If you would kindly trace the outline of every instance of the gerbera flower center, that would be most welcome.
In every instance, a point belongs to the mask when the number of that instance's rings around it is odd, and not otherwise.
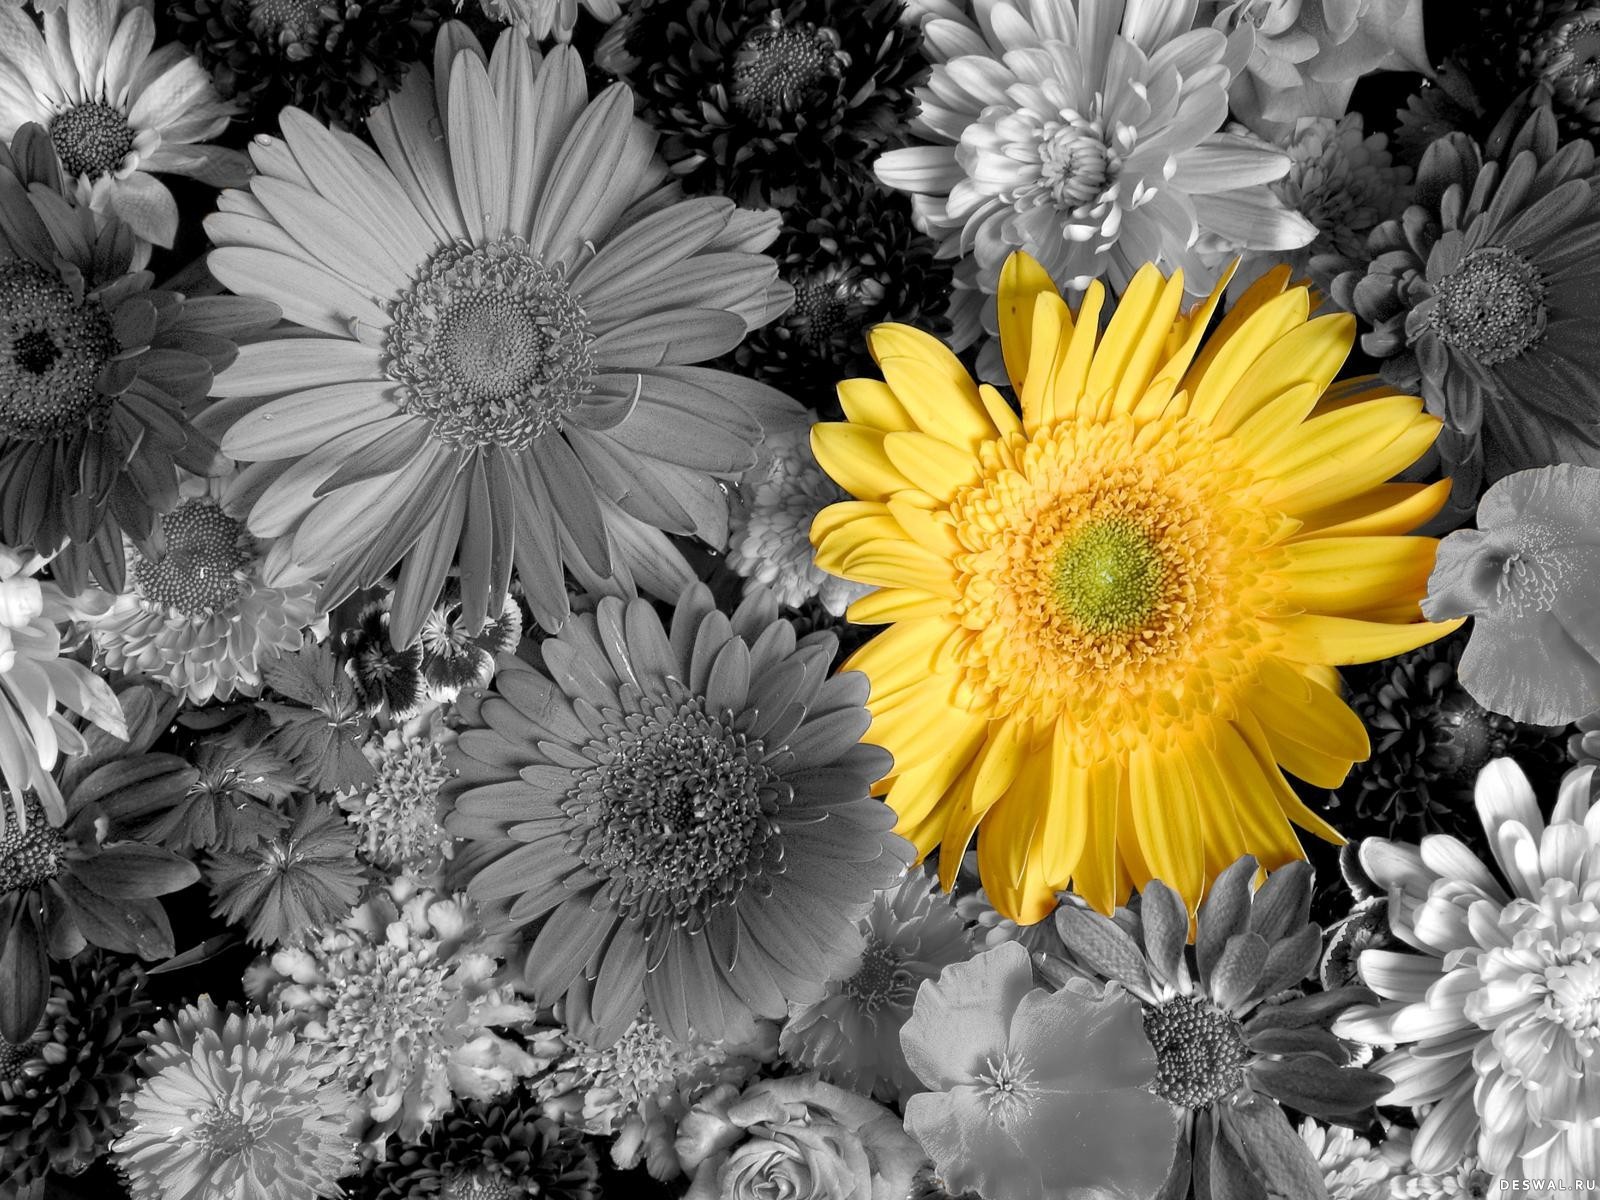
[[[30,795],[25,801],[26,829],[21,829],[14,815],[7,820],[4,832],[0,836],[0,896],[34,887],[56,877],[65,865],[66,842],[59,830],[49,824],[38,801]]]
[[[87,427],[98,430],[112,406],[112,398],[98,389],[101,372],[118,347],[109,318],[97,300],[80,298],[58,276],[29,263],[16,261],[0,265],[0,432],[25,441],[41,441]]]
[[[1569,99],[1586,99],[1600,91],[1600,8],[1588,7],[1559,21],[1542,35],[1535,47],[1537,56],[1543,60],[1542,78],[1553,85]]]
[[[270,1119],[264,1115],[248,1117],[230,1106],[218,1104],[195,1116],[194,1138],[215,1156],[231,1157],[247,1151],[259,1142],[270,1125]]]
[[[324,19],[321,12],[325,0],[251,0],[249,24],[253,32],[261,37],[286,43],[298,42],[314,34]]]
[[[1083,630],[1105,634],[1127,633],[1144,625],[1159,608],[1171,571],[1160,549],[1137,523],[1123,516],[1089,523],[1067,536],[1055,555],[1054,590],[1063,612]]]
[[[488,1167],[483,1167],[470,1173],[453,1168],[446,1176],[439,1200],[519,1200],[530,1193],[523,1185]]]
[[[1494,365],[1514,359],[1536,343],[1543,335],[1546,318],[1544,282],[1538,269],[1515,252],[1503,247],[1489,246],[1469,253],[1458,268],[1438,283],[1438,303],[1434,313],[1434,325],[1446,343],[1486,365]]]
[[[975,1077],[989,1112],[1004,1129],[1027,1116],[1039,1094],[1033,1071],[1025,1056],[1009,1051],[987,1058],[984,1071]]]
[[[795,302],[786,319],[801,344],[809,349],[818,349],[838,337],[852,338],[861,331],[871,306],[881,300],[885,289],[877,280],[858,277],[855,272],[831,266],[824,273],[807,275],[791,281],[795,291]]]
[[[748,35],[734,56],[731,97],[735,106],[751,116],[771,116],[800,107],[810,89],[825,76],[838,76],[848,57],[840,51],[840,40],[834,31],[806,23],[790,26],[784,24],[780,12],[774,8],[766,22]]]
[[[1160,1005],[1145,1007],[1143,1017],[1144,1030],[1157,1056],[1156,1078],[1149,1088],[1172,1104],[1190,1108],[1202,1108],[1236,1091],[1244,1082],[1243,1067],[1249,1056],[1239,1021],[1204,998],[1180,995]]]
[[[73,179],[86,175],[95,178],[114,172],[134,146],[135,136],[124,113],[115,107],[100,101],[88,101],[61,112],[50,121],[49,135],[66,174]]]
[[[494,445],[513,450],[526,449],[537,437],[559,430],[568,414],[591,388],[596,368],[590,319],[570,290],[563,270],[547,265],[518,238],[478,247],[451,245],[433,254],[401,297],[390,304],[391,325],[386,335],[387,373],[400,384],[398,400],[405,410],[431,420],[437,437],[453,445],[470,448]]]
[[[165,549],[152,557],[139,556],[132,573],[136,590],[151,605],[191,617],[212,615],[235,604],[243,587],[242,571],[251,561],[248,534],[243,524],[226,514],[214,501],[204,497],[185,500],[178,508],[158,519]]]
[[[768,847],[777,852],[775,815],[785,783],[763,763],[763,746],[732,729],[726,719],[708,714],[700,697],[686,696],[628,718],[599,749],[597,764],[578,776],[562,805],[581,830],[580,857],[604,881],[611,904],[625,916],[667,916],[681,922],[737,895],[749,879],[765,870]]]
[[[857,970],[842,986],[842,992],[856,1001],[865,1012],[873,1014],[888,1006],[909,1006],[913,998],[913,993],[907,973],[902,968],[900,956],[893,948],[874,939],[867,946]]]

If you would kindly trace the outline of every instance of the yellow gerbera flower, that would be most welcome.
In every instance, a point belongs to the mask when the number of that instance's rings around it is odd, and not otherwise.
[[[1104,914],[1153,877],[1169,883],[1195,908],[1209,879],[1246,852],[1270,868],[1304,856],[1291,823],[1337,843],[1340,836],[1296,797],[1282,769],[1320,787],[1334,788],[1370,750],[1363,724],[1341,699],[1335,665],[1379,660],[1431,642],[1456,626],[1423,622],[1419,609],[1437,542],[1405,535],[1443,507],[1450,486],[1385,482],[1426,452],[1441,426],[1417,400],[1362,380],[1332,385],[1356,331],[1347,314],[1310,319],[1311,297],[1280,269],[1251,288],[1201,347],[1221,289],[1185,316],[1182,279],[1147,266],[1136,275],[1101,336],[1102,287],[1093,284],[1073,315],[1039,264],[1019,253],[1006,263],[998,302],[1005,363],[1022,405],[1020,419],[996,389],[975,383],[944,344],[908,326],[877,326],[868,341],[885,380],[850,379],[838,389],[847,421],[816,425],[812,445],[821,466],[856,499],[825,508],[811,529],[819,568],[878,588],[850,607],[851,621],[891,626],[844,664],[870,677],[871,741],[894,753],[894,770],[878,785],[923,856],[937,846],[946,889],[975,830],[982,881],[1001,913],[1026,924],[1042,919],[1069,885]]]

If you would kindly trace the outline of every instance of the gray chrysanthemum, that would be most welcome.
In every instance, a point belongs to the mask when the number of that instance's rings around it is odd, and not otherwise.
[[[511,656],[502,656],[494,693],[467,693],[460,706],[467,726],[458,743],[449,830],[469,843],[457,859],[459,875],[487,918],[525,931],[527,981],[542,1002],[555,1001],[586,977],[594,980],[592,1009],[601,1045],[621,1034],[645,1001],[669,1035],[717,1038],[741,1015],[784,1016],[789,1002],[810,1003],[861,944],[856,925],[874,891],[892,882],[912,856],[911,846],[891,833],[895,816],[867,790],[891,765],[885,751],[858,743],[868,726],[865,677],[852,673],[827,677],[835,644],[827,634],[798,641],[765,592],[747,599],[730,619],[716,611],[709,590],[696,584],[681,597],[668,632],[648,602],[604,598],[596,613],[575,618],[540,647],[548,677]]]

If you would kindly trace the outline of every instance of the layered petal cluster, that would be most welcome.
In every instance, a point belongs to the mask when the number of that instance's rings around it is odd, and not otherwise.
[[[1516,1179],[1557,1187],[1600,1175],[1600,1008],[1600,820],[1593,767],[1578,768],[1565,778],[1547,822],[1524,775],[1510,759],[1493,762],[1479,777],[1476,804],[1498,873],[1455,838],[1439,834],[1414,845],[1370,838],[1361,848],[1362,866],[1389,893],[1389,924],[1411,951],[1368,950],[1358,960],[1361,976],[1383,1003],[1345,1013],[1335,1026],[1336,1033],[1394,1048],[1374,1065],[1395,1081],[1387,1102],[1427,1108],[1411,1150],[1419,1174],[1444,1174],[1474,1154],[1491,1178],[1490,1194]]]
[[[1336,842],[1339,836],[1297,798],[1282,771],[1333,788],[1370,749],[1365,729],[1340,698],[1334,666],[1383,658],[1434,640],[1453,627],[1421,622],[1418,602],[1436,551],[1433,540],[1403,536],[1443,505],[1449,486],[1385,483],[1426,451],[1440,427],[1417,400],[1361,380],[1330,386],[1355,334],[1345,315],[1309,319],[1310,296],[1276,271],[1252,287],[1202,346],[1218,297],[1183,313],[1184,280],[1143,268],[1101,333],[1105,290],[1096,281],[1072,314],[1040,265],[1018,254],[1001,282],[1002,341],[1021,416],[994,387],[977,385],[946,346],[909,327],[879,326],[870,339],[884,378],[840,385],[847,422],[816,425],[812,442],[820,464],[857,499],[825,509],[812,528],[818,567],[879,589],[850,607],[852,621],[892,626],[846,662],[871,680],[872,741],[895,755],[881,788],[922,855],[938,847],[941,879],[949,887],[975,830],[983,886],[1001,913],[1029,924],[1044,917],[1068,885],[1107,914],[1137,884],[1161,877],[1193,908],[1210,878],[1246,851],[1273,868],[1302,856],[1292,823]]]
[[[282,115],[283,139],[256,139],[251,190],[227,192],[206,227],[217,244],[209,268],[236,293],[275,299],[295,329],[248,349],[216,382],[207,421],[230,456],[255,463],[251,532],[278,539],[266,563],[269,583],[325,573],[325,607],[401,565],[389,632],[398,647],[412,642],[460,557],[463,621],[474,630],[502,606],[514,566],[538,622],[555,629],[569,613],[564,567],[593,591],[642,588],[674,597],[691,577],[668,532],[725,544],[729,511],[719,483],[752,466],[765,424],[789,421],[799,408],[774,390],[696,364],[727,352],[791,301],[763,247],[777,234],[777,215],[739,211],[726,199],[676,200],[624,85],[590,100],[578,54],[561,47],[544,60],[513,30],[502,35],[491,59],[458,23],[439,34],[435,77],[419,66],[367,123],[377,152],[291,108]],[[508,157],[504,146],[525,138],[534,149]]]
[[[747,598],[730,618],[717,611],[708,588],[698,584],[681,597],[668,630],[647,601],[606,598],[539,645],[544,672],[504,655],[493,693],[465,697],[450,794],[455,805],[444,824],[460,840],[453,868],[492,926],[519,929],[526,944],[524,977],[540,1003],[587,996],[600,1046],[619,1038],[644,1006],[669,1037],[715,1040],[754,1016],[783,1018],[790,1003],[812,1003],[861,944],[857,924],[874,892],[898,878],[913,850],[890,832],[895,816],[867,790],[890,767],[886,752],[858,741],[867,728],[866,678],[849,672],[829,676],[836,640],[824,632],[798,640],[766,592]]]
[[[569,42],[579,16],[580,0],[479,0],[484,12],[495,19],[511,24],[537,42],[553,36],[562,42]],[[622,13],[622,0],[581,0],[582,7],[600,21],[609,23],[617,20]]]
[[[239,152],[204,144],[222,132],[238,107],[222,100],[203,66],[178,42],[155,48],[154,0],[36,0],[44,30],[21,2],[0,7],[0,140],[10,140],[25,123],[44,126],[64,177],[71,182],[79,203],[121,219],[144,242],[171,248],[178,230],[179,214],[175,198],[155,175],[181,175],[218,185],[241,182],[248,168]]]
[[[883,183],[912,194],[918,217],[949,257],[962,257],[952,309],[958,348],[978,338],[980,318],[993,334],[991,307],[1002,264],[1013,250],[1033,255],[1062,287],[1080,291],[1096,276],[1120,292],[1144,262],[1183,270],[1193,293],[1208,292],[1229,256],[1242,249],[1287,250],[1310,243],[1316,230],[1266,188],[1290,167],[1283,152],[1251,135],[1224,133],[1228,85],[1249,54],[1252,34],[1190,28],[1195,6],[1128,3],[1124,0],[977,0],[977,24],[934,18],[923,30],[938,57],[913,129],[926,144],[888,151],[874,168]]]

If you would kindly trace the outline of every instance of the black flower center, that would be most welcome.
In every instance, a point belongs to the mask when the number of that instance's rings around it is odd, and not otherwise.
[[[732,78],[732,101],[737,108],[751,116],[766,117],[800,108],[811,88],[824,77],[837,76],[848,58],[840,52],[838,36],[832,30],[808,24],[785,26],[778,11],[773,9],[766,22],[748,35],[734,56]]]
[[[112,399],[97,387],[102,370],[118,348],[109,319],[98,301],[78,298],[59,277],[30,263],[15,261],[0,265],[0,431],[19,440],[40,441],[86,427],[99,429],[111,407]]]
[[[521,451],[546,432],[559,430],[565,417],[592,387],[594,338],[587,315],[569,290],[564,271],[545,265],[519,238],[478,247],[450,246],[435,253],[404,294],[390,306],[391,324],[386,341],[388,375],[401,383],[400,402],[406,410],[431,419],[437,437],[461,448],[494,445]]]
[[[1144,1030],[1157,1056],[1157,1074],[1149,1089],[1173,1104],[1191,1108],[1202,1108],[1232,1093],[1244,1084],[1243,1067],[1249,1057],[1239,1022],[1206,999],[1182,995],[1157,1006],[1146,1006],[1143,1016]]]
[[[1438,303],[1432,319],[1441,337],[1454,348],[1489,366],[1515,359],[1542,338],[1546,319],[1544,282],[1538,269],[1511,249],[1490,246],[1470,252],[1456,270],[1437,283]]]
[[[526,1186],[488,1167],[483,1167],[471,1172],[453,1168],[446,1176],[439,1200],[520,1200],[530,1194]]]
[[[15,813],[6,814],[4,832],[0,836],[0,896],[34,887],[55,878],[62,871],[65,861],[66,843],[59,830],[49,824],[38,801],[30,795],[24,803],[26,829],[20,828]]]
[[[578,775],[562,806],[577,826],[582,860],[606,882],[606,893],[614,907],[625,916],[666,917],[695,926],[707,910],[736,896],[749,881],[778,865],[777,812],[785,786],[764,762],[763,746],[732,729],[728,718],[710,715],[699,696],[665,700],[646,713],[627,716],[604,743],[591,746],[597,764]]]
[[[843,271],[835,268],[822,273],[804,276],[793,281],[795,302],[785,321],[802,345],[813,350],[820,349],[841,338],[853,340],[866,323],[871,307],[881,301],[885,289],[877,280],[860,278],[852,271]]]
[[[257,36],[287,44],[303,40],[313,35],[324,21],[321,10],[327,0],[251,0],[249,25]]]
[[[866,1013],[873,1014],[888,1006],[908,1007],[914,997],[910,977],[902,968],[900,956],[890,947],[873,939],[867,946],[857,970],[842,986],[843,993],[855,1000]]]
[[[134,146],[135,136],[125,116],[119,109],[99,101],[90,101],[78,105],[55,116],[50,123],[49,134],[65,173],[73,179],[86,175],[95,178],[115,171]]]
[[[191,617],[208,615],[227,608],[238,599],[243,585],[239,574],[251,561],[248,536],[242,523],[227,515],[209,498],[192,498],[159,520],[164,551],[152,557],[141,557],[134,567],[134,583],[141,596],[150,604]]]

